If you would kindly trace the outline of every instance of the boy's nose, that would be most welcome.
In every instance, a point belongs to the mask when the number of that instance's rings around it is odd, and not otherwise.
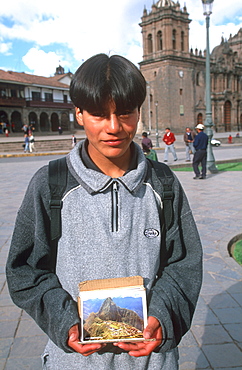
[[[111,114],[109,118],[107,120],[107,131],[113,133],[120,131],[121,125],[119,120],[116,114]]]

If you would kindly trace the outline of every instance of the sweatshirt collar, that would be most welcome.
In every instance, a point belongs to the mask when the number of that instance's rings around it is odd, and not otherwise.
[[[132,159],[128,171],[121,177],[114,179],[102,173],[98,167],[93,162],[90,158],[87,152],[87,140],[83,141],[80,141],[67,156],[67,161],[68,167],[71,173],[82,186],[90,193],[102,192],[105,189],[115,181],[117,181],[125,186],[130,192],[134,192],[141,186],[146,175],[147,166],[145,157],[139,145],[133,142],[131,145]]]

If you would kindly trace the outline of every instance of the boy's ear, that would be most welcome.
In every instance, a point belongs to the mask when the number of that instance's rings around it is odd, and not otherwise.
[[[77,123],[81,126],[83,126],[83,116],[79,108],[76,107],[75,110]]]

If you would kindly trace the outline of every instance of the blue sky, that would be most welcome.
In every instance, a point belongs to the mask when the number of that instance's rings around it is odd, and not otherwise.
[[[62,2],[55,0],[13,0],[2,2],[0,10],[0,69],[31,73],[44,76],[50,76],[54,74],[56,67],[60,64],[68,71],[74,72],[82,62],[91,56],[100,52],[123,55],[137,64],[142,60],[142,40],[141,29],[139,25],[144,7],[150,12],[154,0],[85,0]],[[235,35],[242,26],[242,11],[241,0],[232,0],[228,1],[214,0],[213,7],[213,12],[210,18],[210,51],[221,42],[221,37],[229,38],[230,34]],[[179,2],[182,8],[185,4],[191,20],[190,26],[190,47],[204,50],[206,46],[206,35],[205,22],[201,0],[188,0]]]

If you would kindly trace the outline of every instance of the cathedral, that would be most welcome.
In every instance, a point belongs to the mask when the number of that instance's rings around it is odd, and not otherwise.
[[[148,131],[163,130],[167,127],[171,127],[174,132],[179,133],[184,132],[185,127],[189,126],[193,128],[197,123],[205,123],[206,114],[205,97],[205,79],[206,51],[189,49],[189,25],[191,21],[186,6],[182,8],[179,3],[171,0],[160,0],[153,4],[150,12],[144,9],[140,24],[143,40],[143,59],[140,64],[140,68],[147,82],[147,97],[142,109],[142,117],[143,129]],[[242,29],[225,41],[222,37],[221,44],[214,48],[210,57],[211,85],[211,94],[213,129],[218,132],[240,131],[242,126]]]

